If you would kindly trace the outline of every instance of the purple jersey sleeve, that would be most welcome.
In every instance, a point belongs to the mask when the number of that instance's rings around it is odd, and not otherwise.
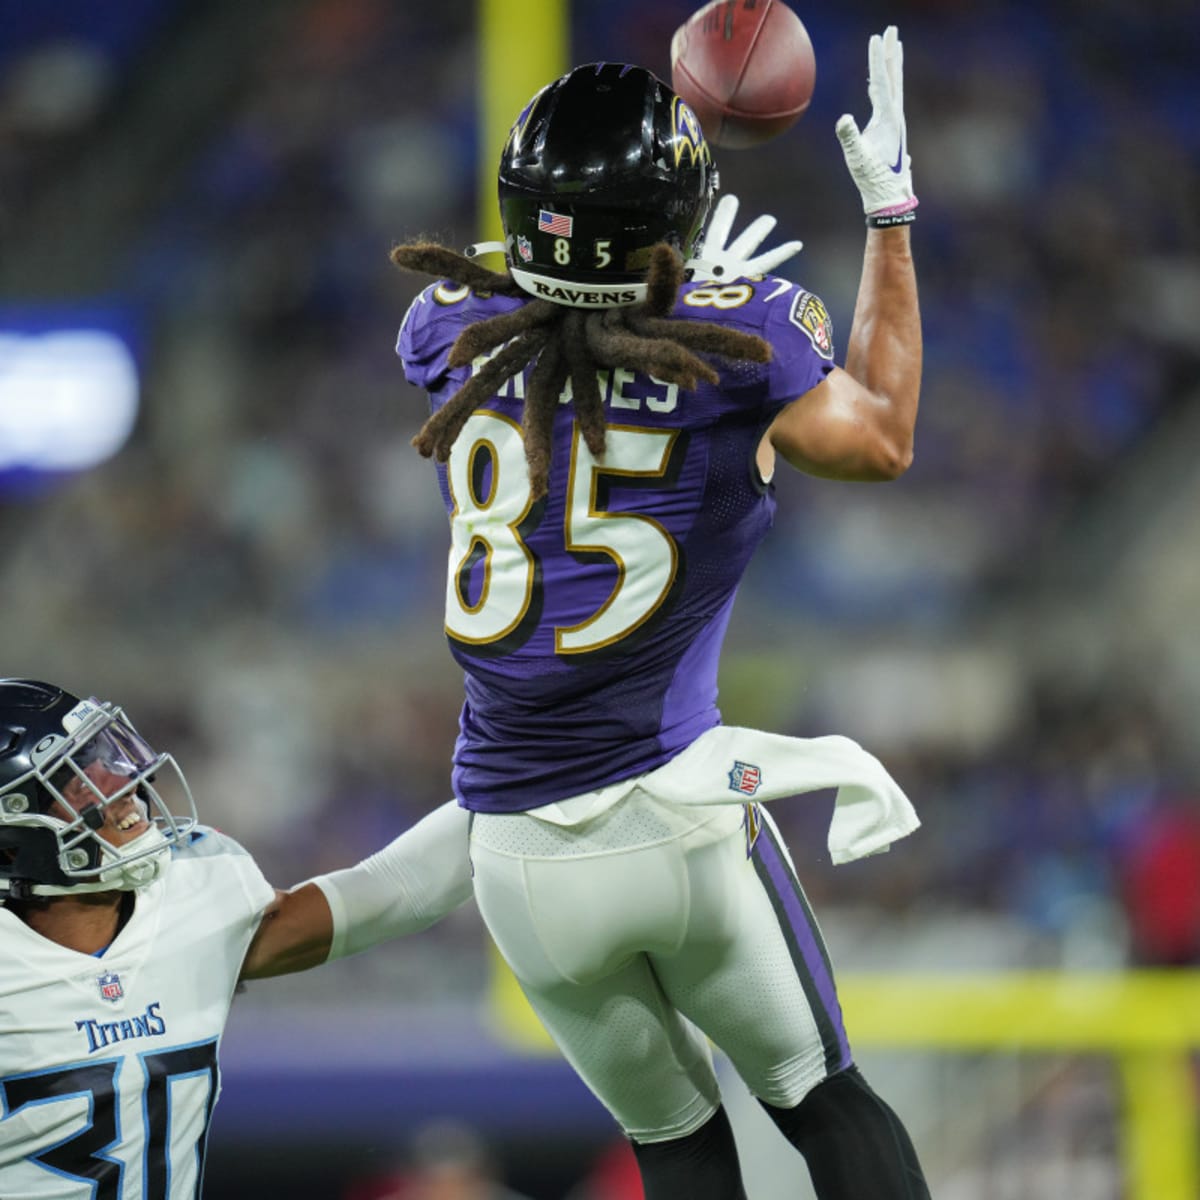
[[[834,352],[832,324],[825,306],[818,296],[801,288],[791,288],[779,297],[784,303],[771,309],[761,333],[772,343],[774,352],[771,367],[771,396],[789,401],[803,394],[821,382],[834,365]]]
[[[434,394],[447,373],[449,352],[459,333],[473,322],[519,306],[522,300],[505,297],[478,297],[465,288],[444,281],[424,289],[412,302],[404,318],[397,339],[396,352],[401,359],[407,381]]]
[[[834,366],[833,326],[823,302],[816,295],[791,282],[767,276],[760,280],[722,286],[708,285],[685,289],[675,315],[696,296],[727,302],[745,289],[753,289],[752,298],[736,308],[708,307],[708,312],[692,310],[689,315],[730,325],[765,339],[771,344],[772,356],[764,376],[751,376],[754,387],[763,389],[762,400],[764,408],[773,413],[819,384]],[[738,387],[736,376],[748,368],[735,368],[735,381],[723,380],[723,387]]]
[[[486,812],[532,808],[651,770],[673,757],[719,720],[716,679],[720,650],[741,576],[775,514],[773,489],[758,476],[754,455],[765,430],[780,409],[821,382],[833,365],[832,334],[820,299],[789,281],[769,277],[723,285],[684,285],[672,316],[680,320],[713,322],[767,339],[773,350],[768,364],[713,357],[720,381],[689,391],[629,368],[597,373],[608,426],[606,454],[593,459],[582,441],[571,404],[561,403],[555,416],[548,495],[533,502],[520,429],[529,368],[506,383],[466,422],[447,463],[436,468],[451,527],[445,626],[452,652],[465,671],[466,695],[454,757],[453,787],[464,806]],[[398,349],[409,381],[428,390],[434,412],[459,390],[480,364],[449,369],[448,350],[465,327],[524,303],[439,283],[414,300],[400,331]]]

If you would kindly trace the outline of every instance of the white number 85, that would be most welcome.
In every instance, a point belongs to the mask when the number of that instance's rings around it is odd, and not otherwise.
[[[540,521],[541,509],[535,514],[520,426],[501,414],[482,409],[469,419],[455,443],[446,468],[453,504],[446,593],[446,633],[459,642],[504,652],[526,641],[542,608],[538,591],[543,585],[536,556],[524,540]],[[597,506],[598,486],[603,476],[662,478],[667,474],[679,432],[609,424],[604,462],[590,455],[577,425],[573,431],[567,501],[564,514],[563,547],[567,553],[607,556],[617,568],[617,580],[607,600],[581,622],[554,628],[556,654],[581,654],[608,646],[631,634],[657,611],[672,589],[680,566],[677,542],[656,520],[643,514],[607,511]],[[490,479],[482,468],[490,464]]]

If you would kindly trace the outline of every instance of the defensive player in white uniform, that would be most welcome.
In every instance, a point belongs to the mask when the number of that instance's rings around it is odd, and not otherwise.
[[[154,752],[114,704],[78,698],[49,683],[0,679],[0,1196],[7,1200],[196,1200],[201,1194],[207,1130],[220,1087],[217,1051],[237,982],[304,969],[431,923],[470,896],[465,810],[447,803],[366,862],[282,892],[269,885],[250,856],[231,838],[199,824],[186,780],[170,755]]]

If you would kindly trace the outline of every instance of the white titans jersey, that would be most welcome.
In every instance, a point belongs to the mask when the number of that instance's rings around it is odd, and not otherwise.
[[[246,951],[274,891],[249,855],[234,841],[214,830],[199,828],[186,846],[177,847],[160,879],[138,894],[133,915],[101,958],[68,950],[36,934],[8,910],[0,908],[0,1197],[9,1200],[195,1200],[200,1194],[207,1130],[219,1089],[218,1046]]]

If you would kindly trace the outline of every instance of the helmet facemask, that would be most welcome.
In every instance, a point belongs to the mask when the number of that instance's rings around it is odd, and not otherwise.
[[[6,871],[0,875],[0,894],[53,895],[144,888],[160,876],[170,846],[185,836],[196,824],[196,811],[186,780],[171,755],[155,753],[117,706],[92,699],[81,701],[62,717],[62,733],[46,733],[29,752],[32,768],[0,789],[0,852],[7,849],[12,857]],[[116,845],[108,837],[139,824],[147,825],[136,837]]]

